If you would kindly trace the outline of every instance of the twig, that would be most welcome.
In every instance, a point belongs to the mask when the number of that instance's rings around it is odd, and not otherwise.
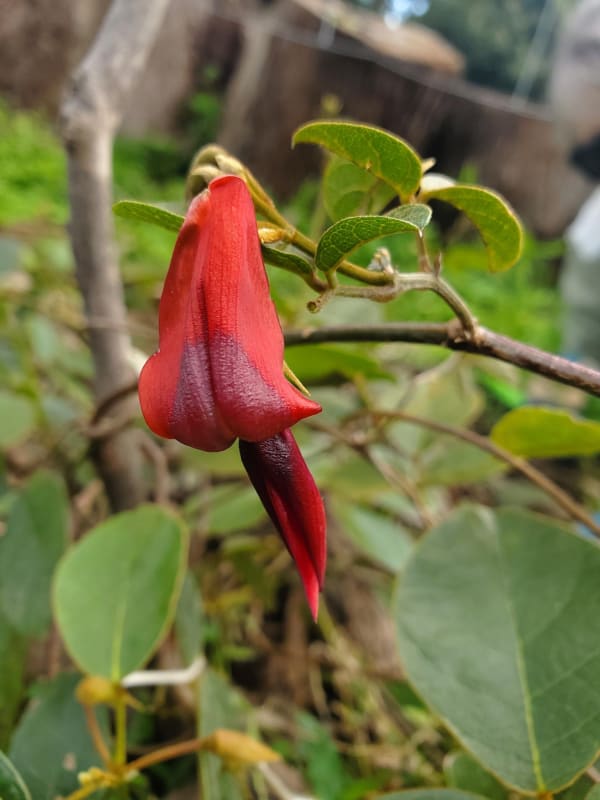
[[[138,758],[126,765],[126,773],[138,772],[150,766],[185,755],[200,751],[207,746],[208,737],[202,737],[166,746]]]
[[[111,755],[105,742],[96,717],[94,707],[87,705],[82,705],[86,719],[87,726],[95,748],[100,756],[105,767],[111,763]]]
[[[443,346],[453,350],[488,356],[517,366],[550,379],[582,390],[592,395],[600,396],[600,371],[568,360],[493,332],[478,324],[475,337],[466,337],[462,324],[457,319],[447,323],[391,323],[375,326],[340,326],[288,331],[285,336],[286,345],[292,345],[341,342],[403,342]]]
[[[386,411],[370,410],[368,414],[376,420],[391,419],[424,427],[442,434],[446,434],[467,442],[489,453],[521,473],[548,495],[572,518],[582,523],[600,537],[600,525],[587,513],[583,507],[574,500],[554,482],[524,459],[509,452],[488,438],[469,430],[457,428],[437,421],[416,416],[400,411],[390,412]]]

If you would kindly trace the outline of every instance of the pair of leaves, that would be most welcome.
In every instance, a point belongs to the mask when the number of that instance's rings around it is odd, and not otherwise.
[[[357,248],[377,238],[403,232],[420,233],[429,222],[431,214],[429,207],[413,201],[423,179],[423,165],[417,153],[402,139],[375,127],[341,122],[313,122],[301,127],[293,136],[293,144],[308,142],[322,145],[338,157],[329,167],[325,176],[325,197],[328,209],[338,221],[325,232],[319,243],[315,257],[315,266],[326,272],[332,271]],[[424,181],[420,195],[421,200],[437,199],[449,203],[466,214],[480,232],[488,252],[490,269],[496,271],[506,269],[514,264],[519,257],[522,245],[522,229],[511,209],[499,195],[480,187],[449,184]],[[116,215],[148,222],[174,232],[180,229],[184,217],[163,209],[132,201],[123,201],[113,206]],[[272,248],[264,248],[265,258],[278,266],[308,277],[313,271],[306,259]],[[394,194],[411,203],[396,209],[387,216],[347,216],[365,205],[370,212],[385,207]]]
[[[442,180],[430,175],[423,178],[423,167],[418,154],[402,139],[382,130],[369,126],[343,122],[323,122],[317,121],[301,126],[293,136],[293,145],[303,142],[319,144],[364,172],[367,178],[361,177],[359,172],[336,159],[327,170],[325,176],[325,199],[328,211],[335,217],[355,213],[366,201],[375,209],[384,207],[391,198],[382,186],[388,186],[403,200],[410,200],[421,187],[417,198],[424,203],[434,199],[447,202],[465,214],[479,231],[488,253],[489,269],[494,272],[509,269],[518,259],[522,250],[523,236],[521,225],[506,201],[493,191],[476,186],[459,185],[446,178]],[[420,225],[421,229],[428,223],[428,219]]]

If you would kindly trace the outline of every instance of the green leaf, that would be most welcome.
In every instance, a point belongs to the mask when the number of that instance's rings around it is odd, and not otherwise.
[[[28,789],[19,773],[3,752],[0,751],[0,796],[1,800],[31,800],[31,796]]]
[[[6,391],[0,391],[0,448],[8,448],[17,445],[32,433],[36,424],[36,410],[30,399],[22,395]]]
[[[532,406],[512,410],[503,416],[491,430],[491,438],[499,445],[515,454],[529,458],[555,458],[571,456],[589,456],[600,452],[600,423],[577,418],[563,410]]]
[[[445,436],[438,436],[421,455],[418,462],[419,473],[418,480],[419,485],[443,485],[454,486],[484,481],[503,472],[508,468],[507,464],[489,453],[472,444]]]
[[[468,792],[451,789],[440,788],[438,789],[424,789],[408,790],[396,792],[379,796],[378,800],[487,800],[486,797]]]
[[[429,207],[423,205],[414,204],[406,206],[401,206],[386,216],[370,216],[350,217],[335,223],[323,233],[318,243],[315,259],[316,266],[326,272],[334,269],[357,248],[375,239],[400,233],[419,232],[429,221],[431,214]]]
[[[14,632],[0,614],[0,652],[2,656],[0,660],[0,747],[4,748],[7,744],[20,708],[24,687],[25,660],[27,651],[24,640]],[[0,799],[3,796],[0,790]]]
[[[78,788],[77,774],[94,766],[100,766],[100,759],[93,746],[87,727],[83,711],[74,694],[79,677],[72,674],[62,674],[49,683],[39,685],[34,698],[20,721],[13,738],[9,755],[15,767],[21,774],[34,800],[53,800],[59,796],[66,796]],[[106,734],[108,718],[103,709],[99,709],[99,723]]]
[[[424,202],[435,199],[446,202],[463,211],[478,230],[487,249],[489,269],[493,272],[503,271],[514,265],[521,255],[523,243],[523,230],[521,224],[509,205],[501,196],[490,190],[475,186],[456,184],[454,185],[422,192],[418,198]]]
[[[266,511],[253,488],[245,486],[239,484],[232,484],[212,488],[211,497],[208,513],[207,527],[212,535],[230,533],[234,531],[251,529],[264,519],[266,519]]]
[[[474,381],[472,370],[457,362],[453,356],[439,365],[422,373],[412,382],[407,402],[401,407],[404,412],[421,418],[430,419],[456,427],[467,427],[476,420],[484,407],[485,403],[483,394]],[[429,447],[431,443],[439,440],[440,435],[420,426],[403,422],[396,422],[388,426],[387,430],[393,441],[402,451],[412,452]],[[444,437],[445,442],[450,441],[449,437]]]
[[[370,379],[382,379],[389,380],[393,377],[382,368],[378,360],[362,353],[357,351],[356,346],[352,347],[329,345],[303,345],[286,348],[286,362],[295,374],[304,382],[309,384],[324,380],[336,375],[349,379],[354,379],[358,374]]]
[[[125,201],[119,201],[113,205],[113,213],[117,216],[124,218],[145,222],[173,232],[178,232],[183,224],[185,218],[181,215],[171,212],[159,207],[144,202],[127,200]]]
[[[410,533],[397,522],[387,515],[377,512],[365,507],[338,500],[335,497],[332,501],[333,514],[340,524],[343,531],[360,550],[376,563],[381,565],[388,570],[397,571],[402,568],[413,546],[413,541]]]
[[[415,688],[471,753],[505,783],[524,793],[555,792],[564,787],[593,762],[600,747],[600,593],[598,589],[600,547],[554,522],[527,512],[463,507],[423,538],[408,562],[397,592],[396,612],[402,661]]]
[[[407,199],[418,189],[422,175],[421,161],[417,153],[403,140],[384,130],[371,126],[345,122],[327,122],[315,121],[300,127],[294,134],[292,140],[293,146],[299,143],[310,143],[319,144],[335,154],[354,163],[358,166],[389,184],[401,198]]]
[[[40,636],[45,633],[51,621],[50,596],[50,585],[55,566],[67,544],[68,526],[68,503],[63,483],[57,476],[49,472],[41,471],[34,475],[11,506],[4,536],[0,537],[0,611],[15,631],[26,636]]]
[[[366,172],[360,167],[348,161],[334,156],[329,162],[323,176],[322,186],[323,202],[328,215],[333,222],[349,216],[365,214],[369,215],[378,213],[392,200],[395,195],[393,188],[376,177]]]
[[[468,753],[456,752],[448,755],[444,761],[444,774],[449,785],[454,788],[482,795],[490,800],[505,800],[507,796],[507,789],[492,774],[488,772],[474,759]]]
[[[186,665],[191,664],[201,651],[203,637],[204,617],[200,592],[197,581],[192,572],[188,570],[184,579],[175,617],[175,630],[180,652]]]
[[[265,245],[261,245],[261,249],[263,256],[265,262],[271,265],[302,276],[307,277],[314,275],[316,271],[310,262],[298,255],[271,247]]]
[[[600,784],[596,784],[590,791],[586,796],[586,800],[600,800]]]
[[[306,762],[306,773],[312,789],[317,797],[321,800],[337,800],[346,796],[346,792],[354,782],[347,771],[343,760],[334,740],[326,728],[313,716],[305,712],[296,714],[296,720],[299,736],[298,753],[302,760]]]
[[[176,516],[157,506],[146,506],[116,515],[90,532],[69,551],[59,564],[54,585],[54,604],[57,622],[68,650],[84,672],[117,681],[146,662],[160,643],[174,614],[184,574],[187,549],[187,533],[183,524]]]
[[[198,699],[198,736],[203,738],[219,728],[246,731],[250,707],[243,697],[221,676],[210,669],[205,669],[199,682]],[[225,771],[223,761],[212,753],[201,753],[199,757],[199,768],[202,796],[215,800],[243,800],[243,795],[239,785],[232,775]]]

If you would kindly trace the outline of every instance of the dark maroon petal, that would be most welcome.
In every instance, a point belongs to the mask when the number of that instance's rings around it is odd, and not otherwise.
[[[254,486],[270,517],[283,539],[298,568],[313,617],[316,619],[318,608],[318,595],[323,586],[326,563],[326,521],[323,502],[315,483],[290,430],[285,431],[261,442],[248,442],[240,439],[239,445],[242,461]]]

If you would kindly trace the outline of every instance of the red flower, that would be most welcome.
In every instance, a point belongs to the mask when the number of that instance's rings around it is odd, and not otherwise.
[[[318,489],[290,430],[285,431],[262,442],[254,443],[240,440],[239,447],[242,460],[257,493],[284,541],[300,573],[311,612],[316,620],[318,608],[318,595],[323,586],[326,562],[326,522],[323,504]]]
[[[148,426],[158,435],[176,439],[189,446],[208,451],[224,450],[239,437],[242,457],[255,488],[297,564],[314,615],[325,566],[325,526],[322,500],[289,429],[297,421],[321,411],[321,407],[294,388],[283,376],[283,337],[274,305],[271,300],[259,242],[253,204],[245,182],[236,176],[224,176],[211,181],[208,189],[192,201],[177,240],[163,290],[159,310],[159,349],[143,367],[139,382],[140,405]]]

